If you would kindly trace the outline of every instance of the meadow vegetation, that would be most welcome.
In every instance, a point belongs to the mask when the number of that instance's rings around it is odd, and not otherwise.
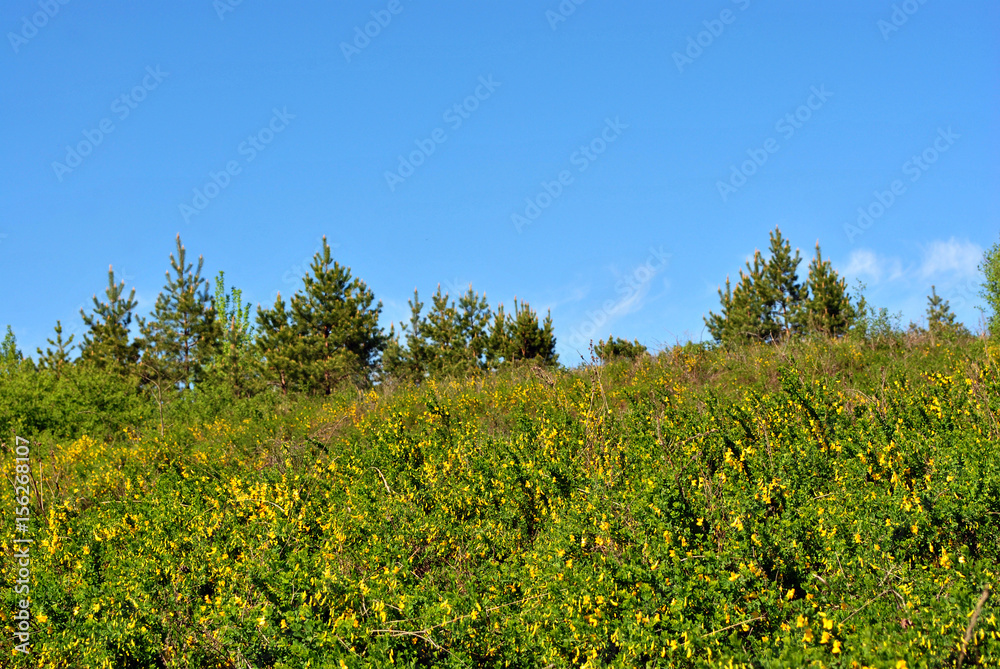
[[[148,404],[102,403],[120,389],[103,385],[68,407],[53,396],[51,410],[74,414],[63,426],[37,435],[32,449],[35,636],[31,664],[43,667],[641,666],[886,667],[993,666],[1000,662],[1000,626],[994,598],[972,614],[1000,571],[1000,382],[997,350],[980,337],[944,342],[925,332],[875,341],[816,338],[736,350],[688,344],[659,353],[559,371],[532,364],[420,384],[392,383],[320,397],[192,397],[169,405],[163,420]],[[14,597],[5,588],[2,615],[8,628]],[[4,486],[0,503],[13,509],[12,487]],[[13,641],[7,629],[0,652],[10,658]],[[14,566],[7,560],[0,581],[12,583]],[[14,469],[9,447],[1,462],[6,473]]]
[[[806,284],[795,282],[799,259],[776,230],[769,259],[757,253],[735,286],[720,292],[722,312],[707,319],[714,343],[686,343],[650,354],[639,342],[609,336],[575,369],[558,365],[552,324],[521,302],[506,314],[471,289],[456,302],[438,289],[427,312],[415,293],[410,324],[383,332],[372,292],[322,249],[298,293],[257,312],[255,329],[240,293],[217,279],[214,299],[178,241],[167,284],[149,319],[132,324],[134,300],[110,269],[105,301],[95,298],[78,358],[61,325],[38,361],[22,356],[10,328],[0,347],[0,456],[4,559],[0,567],[0,666],[129,668],[472,667],[771,667],[890,668],[1000,666],[1000,622],[995,597],[1000,560],[1000,337],[994,312],[988,333],[970,334],[932,289],[926,324],[902,330],[895,318],[852,295],[817,249]],[[997,248],[984,257],[984,299],[994,310],[1000,298]],[[18,652],[16,611],[30,610],[31,653]],[[30,604],[14,588],[23,568],[30,571]],[[28,567],[13,551],[31,539]]]

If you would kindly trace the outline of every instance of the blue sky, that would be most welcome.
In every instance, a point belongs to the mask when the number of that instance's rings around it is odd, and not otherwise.
[[[136,290],[142,314],[156,301],[178,232],[191,254],[204,256],[207,276],[221,271],[255,303],[272,304],[276,291],[291,295],[322,236],[383,303],[384,323],[408,319],[411,292],[471,285],[509,308],[515,296],[552,313],[562,362],[574,364],[590,335],[635,337],[652,348],[708,337],[701,317],[718,306],[717,289],[778,226],[809,262],[816,242],[850,282],[865,281],[869,301],[903,313],[903,323],[921,318],[932,283],[970,327],[979,324],[976,267],[983,250],[1000,240],[1000,4],[983,0],[809,3],[721,0],[693,3],[573,1],[270,3],[259,0],[150,3],[9,0],[0,11],[0,89],[3,94],[0,245],[5,287],[0,294],[0,325],[11,324],[25,353],[34,354],[60,318],[68,331],[82,331],[79,309],[105,288],[108,264]]]

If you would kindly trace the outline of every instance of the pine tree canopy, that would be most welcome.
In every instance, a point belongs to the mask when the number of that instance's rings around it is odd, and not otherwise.
[[[623,338],[613,337],[609,337],[607,341],[601,340],[595,348],[594,353],[604,361],[607,361],[620,358],[635,360],[647,352],[647,348],[635,340],[631,342]]]
[[[167,282],[157,298],[150,321],[140,321],[144,346],[143,373],[164,387],[190,388],[202,379],[205,367],[209,364],[219,342],[221,333],[205,278],[201,276],[203,258],[199,257],[196,268],[186,261],[186,251],[178,234],[176,241],[176,255],[170,254],[171,271],[166,272]]]
[[[802,317],[800,313],[803,299],[802,288],[797,279],[797,272],[801,259],[798,249],[792,256],[790,243],[782,237],[780,229],[776,228],[770,235],[770,256],[764,265],[763,274],[764,282],[761,291],[765,309],[762,337],[767,342],[792,336],[798,330]]]
[[[73,333],[64,341],[63,336],[63,329],[61,321],[57,321],[55,328],[56,339],[47,339],[50,346],[43,352],[41,348],[36,349],[39,355],[39,367],[43,369],[49,369],[55,372],[57,376],[61,375],[66,367],[71,362],[69,356],[71,352],[77,346],[73,342],[74,337]]]
[[[829,261],[823,260],[818,241],[816,247],[816,254],[809,266],[804,314],[804,325],[810,330],[832,336],[839,336],[846,333],[857,316],[856,308],[851,303],[845,279],[839,278]]]
[[[490,360],[497,365],[499,361],[510,362],[521,360],[534,360],[549,365],[556,364],[558,356],[555,351],[556,342],[550,312],[540,326],[537,314],[527,302],[519,303],[516,298],[514,314],[505,315],[502,303],[496,312],[488,344]]]
[[[301,374],[301,363],[296,357],[295,347],[297,336],[292,327],[289,313],[279,292],[272,308],[266,309],[258,306],[257,317],[258,333],[256,344],[263,361],[265,371],[267,375],[283,394],[296,387]]]
[[[23,359],[22,353],[17,347],[17,343],[16,338],[10,325],[7,325],[4,338],[0,344],[0,370],[7,374],[10,374],[19,367]]]
[[[926,315],[928,322],[928,329],[933,335],[946,337],[969,334],[966,328],[960,323],[956,323],[956,316],[951,310],[949,301],[942,299],[936,292],[936,287],[932,285],[932,290],[928,298],[928,303]]]
[[[379,356],[386,345],[386,338],[378,323],[382,302],[374,303],[374,295],[360,279],[352,277],[350,268],[342,266],[332,259],[330,246],[324,236],[322,248],[314,257],[310,270],[303,279],[303,289],[292,296],[288,312],[279,296],[273,309],[258,311],[261,347],[268,368],[283,390],[292,388],[315,394],[329,394],[341,383],[348,380],[359,385],[368,384],[372,378]]]
[[[136,305],[135,288],[131,289],[128,297],[124,297],[125,282],[116,283],[113,267],[109,266],[107,287],[105,293],[107,301],[101,302],[96,295],[92,298],[94,306],[91,315],[81,310],[84,325],[89,329],[84,334],[81,349],[81,360],[86,363],[121,376],[133,375],[140,356],[141,344],[140,340],[130,341],[130,327]]]
[[[725,289],[719,288],[721,313],[710,313],[704,320],[714,341],[725,344],[738,344],[752,342],[775,342],[809,331],[823,333],[829,336],[840,336],[851,328],[858,318],[857,310],[850,300],[845,281],[839,277],[829,262],[823,260],[818,243],[815,257],[809,267],[809,275],[805,285],[798,282],[797,273],[801,258],[798,250],[792,253],[790,244],[777,228],[770,234],[769,256],[766,260],[758,250],[740,273],[738,282],[733,288],[727,276]]]
[[[397,377],[419,380],[429,376],[454,376],[488,368],[488,327],[492,314],[485,295],[479,295],[470,285],[457,303],[439,287],[432,299],[431,308],[426,315],[422,315],[423,305],[416,290],[410,303],[411,315],[409,326],[401,325],[400,334],[407,333],[405,349],[392,328],[390,335],[391,343],[386,351],[385,360],[386,372]]]

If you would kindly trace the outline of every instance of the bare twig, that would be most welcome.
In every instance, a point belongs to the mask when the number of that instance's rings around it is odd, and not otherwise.
[[[878,595],[870,599],[864,604],[860,607],[856,609],[852,612],[846,617],[840,621],[840,624],[843,624],[857,613],[859,612],[878,599],[889,593],[892,589],[886,589]]]
[[[376,467],[372,467],[370,468],[376,471],[380,477],[387,491],[390,495],[394,495],[393,491],[389,487],[384,476],[380,470]]]
[[[713,635],[739,626],[748,624],[755,621],[765,618],[764,614],[756,617],[739,622],[717,630],[715,630],[704,635],[702,638],[706,638]]]
[[[982,592],[966,629],[962,644],[962,649],[958,657],[957,666],[960,668],[967,654],[967,647],[973,636],[974,629],[984,605],[991,593],[991,585],[987,583]]]

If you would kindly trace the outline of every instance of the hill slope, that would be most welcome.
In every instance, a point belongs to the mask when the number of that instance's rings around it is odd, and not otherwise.
[[[557,373],[527,367],[502,375],[338,395],[324,404],[305,399],[273,406],[237,402],[211,420],[137,425],[109,438],[42,439],[30,446],[32,523],[31,545],[31,657],[33,667],[147,667],[566,666],[714,666],[939,667],[958,662],[970,627],[964,666],[1000,664],[1000,629],[995,596],[970,618],[1000,565],[1000,376],[978,339],[951,345],[900,341],[879,349],[844,340],[727,352],[682,346],[653,358]],[[0,654],[14,655],[16,594],[5,588]],[[14,584],[18,565],[8,556],[0,578]],[[17,456],[7,447],[3,468],[13,482]],[[4,487],[2,508],[15,509],[14,486]]]

